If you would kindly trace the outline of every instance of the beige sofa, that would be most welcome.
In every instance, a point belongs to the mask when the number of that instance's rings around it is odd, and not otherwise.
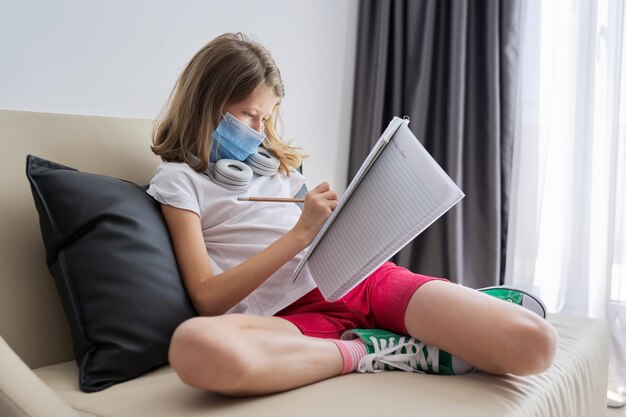
[[[600,417],[605,415],[608,360],[608,330],[602,321],[554,314],[548,318],[556,327],[560,336],[557,356],[554,364],[548,371],[532,377],[494,376],[481,373],[455,377],[444,377],[396,372],[342,376],[281,394],[245,399],[228,398],[184,386],[169,367],[163,366],[142,376],[95,393],[83,393],[78,387],[77,372],[68,325],[55,284],[46,266],[41,234],[30,188],[24,172],[26,154],[32,154],[85,171],[118,177],[142,184],[148,183],[159,161],[149,151],[152,123],[146,120],[8,111],[0,111],[0,135],[3,155],[0,208],[0,416],[197,416],[202,415],[235,416],[328,416],[349,414],[363,416],[402,415],[445,416],[571,416]]]

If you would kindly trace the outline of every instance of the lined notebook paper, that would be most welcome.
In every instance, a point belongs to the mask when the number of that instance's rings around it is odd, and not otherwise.
[[[328,300],[336,300],[347,293],[377,268],[400,250],[465,196],[462,192],[430,155],[408,128],[408,121],[395,117],[376,144],[341,198],[339,204],[318,234],[294,273],[294,281],[305,264],[312,274],[323,296]]]

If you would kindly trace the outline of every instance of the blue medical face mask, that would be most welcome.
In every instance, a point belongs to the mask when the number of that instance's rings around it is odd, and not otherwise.
[[[258,132],[245,124],[229,113],[226,113],[213,134],[213,142],[210,154],[210,161],[215,162],[222,159],[230,159],[239,161],[243,161],[255,152],[266,136],[263,132]]]

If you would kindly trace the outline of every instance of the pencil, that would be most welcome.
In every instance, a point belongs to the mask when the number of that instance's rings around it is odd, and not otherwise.
[[[269,197],[237,197],[238,202],[239,201],[264,202],[278,202],[299,203],[304,203],[304,198],[291,198]]]

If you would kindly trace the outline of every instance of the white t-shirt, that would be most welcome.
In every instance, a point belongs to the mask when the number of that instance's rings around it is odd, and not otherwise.
[[[295,203],[281,203],[237,201],[238,196],[262,196],[293,197],[304,184],[305,178],[296,170],[289,178],[280,173],[272,176],[260,176],[255,174],[247,191],[232,191],[215,184],[209,175],[195,171],[185,163],[161,163],[146,192],[160,203],[191,211],[199,215],[207,253],[214,273],[218,274],[242,263],[281,237],[295,225],[301,212]],[[252,293],[227,312],[271,316],[289,305],[316,287],[309,270],[305,267],[296,282],[292,283],[292,273],[303,255],[304,251],[285,264]]]

